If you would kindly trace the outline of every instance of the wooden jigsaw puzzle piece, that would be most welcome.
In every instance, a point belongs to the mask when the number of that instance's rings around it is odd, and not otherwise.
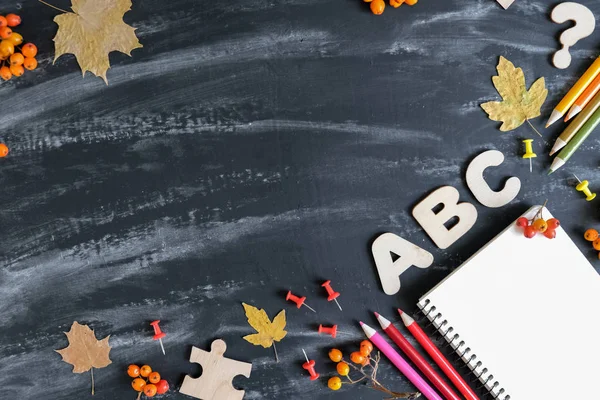
[[[252,367],[251,363],[242,362],[226,358],[223,356],[226,350],[226,344],[222,339],[218,339],[212,342],[210,352],[193,347],[190,358],[190,363],[199,363],[202,367],[202,375],[197,378],[191,378],[189,375],[185,377],[179,392],[183,394],[203,400],[242,400],[245,392],[244,390],[238,390],[233,387],[232,381],[236,376],[242,375],[249,379]]]

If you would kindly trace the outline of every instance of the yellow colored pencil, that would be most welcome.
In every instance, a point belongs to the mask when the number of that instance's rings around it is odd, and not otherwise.
[[[551,150],[550,155],[552,155],[568,144],[568,143],[579,130],[587,121],[590,117],[600,106],[600,91],[592,99],[583,110],[582,112],[578,114],[556,140]]]
[[[577,99],[588,86],[596,77],[600,72],[600,58],[599,56],[568,92],[554,109],[551,114],[551,115],[546,124],[546,128],[561,118],[569,109],[573,105]]]

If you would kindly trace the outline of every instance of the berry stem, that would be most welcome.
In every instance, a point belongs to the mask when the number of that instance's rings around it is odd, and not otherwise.
[[[548,201],[548,199],[546,199],[542,206],[541,206],[533,217],[530,221],[531,222],[535,221],[538,217],[539,215],[539,218],[543,218],[543,210],[546,206]]]
[[[70,12],[65,10],[48,3],[42,0],[37,0],[43,4],[55,9],[64,13],[68,13]]]
[[[348,374],[346,377],[348,383],[353,384],[358,383],[366,379],[366,380],[370,381],[370,387],[393,397],[387,399],[415,399],[421,395],[419,392],[412,392],[402,393],[394,392],[384,387],[377,379],[378,368],[381,357],[379,351],[374,358],[370,357],[370,362],[360,368],[359,368],[352,363],[350,363],[343,359],[341,360],[362,374],[362,377],[354,381]],[[370,367],[372,370],[370,374],[365,371],[365,367]]]

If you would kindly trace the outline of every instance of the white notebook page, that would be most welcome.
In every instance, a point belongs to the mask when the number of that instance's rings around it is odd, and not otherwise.
[[[456,351],[460,354],[470,348],[463,358],[467,360],[476,355],[470,366],[480,365],[473,371],[478,375],[487,367],[480,379],[485,382],[490,373],[494,377],[488,381],[488,388],[498,382],[492,392],[496,394],[504,388],[498,399],[523,400],[599,399],[600,364],[600,276],[563,230],[559,228],[555,239],[549,239],[540,234],[531,239],[523,237],[523,229],[512,223],[509,227],[474,255],[448,277],[420,299],[419,305],[426,313],[435,307],[428,315],[430,319],[441,313],[435,321],[436,326],[447,321],[440,329],[442,333],[453,327],[447,337],[461,336],[450,342],[455,346],[464,340],[464,344]],[[540,207],[536,205],[524,215],[530,218]],[[545,208],[544,219],[552,218]]]

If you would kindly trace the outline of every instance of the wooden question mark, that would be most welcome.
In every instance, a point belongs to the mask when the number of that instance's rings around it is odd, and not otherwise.
[[[515,1],[513,0],[496,0],[504,9],[508,9],[508,7]]]
[[[559,40],[563,47],[553,55],[553,61],[554,66],[560,69],[565,69],[571,64],[571,56],[569,52],[569,47],[573,46],[577,41],[590,35],[595,30],[595,18],[590,9],[578,3],[570,2],[563,2],[554,7],[551,13],[551,18],[553,22],[561,24],[571,19],[576,24],[572,28],[565,30],[560,36]]]

